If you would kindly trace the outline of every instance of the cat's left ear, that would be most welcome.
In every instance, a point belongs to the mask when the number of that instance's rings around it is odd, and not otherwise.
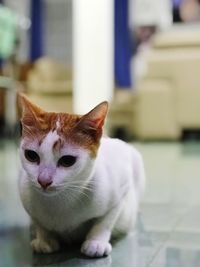
[[[108,111],[108,103],[106,100],[98,105],[88,113],[83,116],[80,121],[79,126],[81,126],[82,130],[83,130],[89,133],[98,132],[102,132],[102,128],[104,124],[105,119]]]

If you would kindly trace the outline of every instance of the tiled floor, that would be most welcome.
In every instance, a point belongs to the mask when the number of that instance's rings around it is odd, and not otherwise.
[[[29,236],[28,219],[20,203],[17,191],[17,181],[18,165],[17,146],[11,141],[0,141],[0,267],[21,267],[40,266],[63,267],[68,266],[73,267],[77,266],[94,267],[179,267],[200,267],[200,144],[196,143],[185,144],[171,143],[156,143],[136,144],[136,146],[142,153],[144,157],[147,175],[147,189],[141,209],[141,213],[138,220],[136,231],[114,245],[114,248],[111,256],[106,258],[95,260],[90,260],[82,257],[79,253],[77,249],[66,248],[62,251],[56,254],[48,256],[44,255],[32,255],[29,245]]]

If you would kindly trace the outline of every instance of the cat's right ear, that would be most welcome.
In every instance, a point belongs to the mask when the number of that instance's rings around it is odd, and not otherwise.
[[[20,93],[18,93],[17,96],[17,103],[19,108],[20,118],[21,116],[22,132],[25,133],[30,133],[31,129],[38,128],[40,119],[44,114],[45,112],[39,107],[31,102],[24,94]]]
[[[20,110],[21,119],[23,120],[26,119],[27,121],[28,117],[30,120],[34,120],[41,116],[41,115],[45,113],[41,108],[34,104],[23,94],[22,93],[18,93],[17,98],[18,105]]]

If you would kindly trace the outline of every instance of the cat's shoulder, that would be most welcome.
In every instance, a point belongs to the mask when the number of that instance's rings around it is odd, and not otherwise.
[[[138,152],[134,147],[133,145],[125,142],[119,139],[115,138],[106,137],[102,137],[101,142],[100,149],[104,151],[108,151],[111,150],[116,153],[118,151],[120,151],[120,153],[125,153],[129,152],[134,153],[138,153]]]
[[[102,136],[101,142],[101,146],[127,146],[125,147],[129,146],[129,144],[121,140],[116,138],[112,138],[105,136],[103,138]]]
[[[107,153],[110,154],[110,153],[115,154],[119,154],[120,151],[120,155],[125,155],[129,154],[132,157],[140,158],[142,157],[140,152],[135,148],[133,144],[127,143],[124,141],[117,138],[104,137],[103,136],[101,140],[100,151],[104,153],[103,154]]]

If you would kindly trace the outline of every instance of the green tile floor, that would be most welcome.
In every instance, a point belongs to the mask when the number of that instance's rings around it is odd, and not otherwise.
[[[32,255],[29,245],[29,223],[28,218],[21,205],[17,190],[17,180],[19,165],[17,150],[15,142],[2,140],[0,143],[0,267],[24,267],[37,266],[66,267],[64,266],[75,267],[81,266],[88,267],[163,267],[200,267],[200,143],[190,143],[186,144],[174,143],[151,143],[135,144],[143,155],[145,162],[147,177],[147,190],[142,205],[135,231],[115,244],[111,256],[97,260],[87,259],[81,256],[77,248],[64,248],[61,252],[50,255]]]

